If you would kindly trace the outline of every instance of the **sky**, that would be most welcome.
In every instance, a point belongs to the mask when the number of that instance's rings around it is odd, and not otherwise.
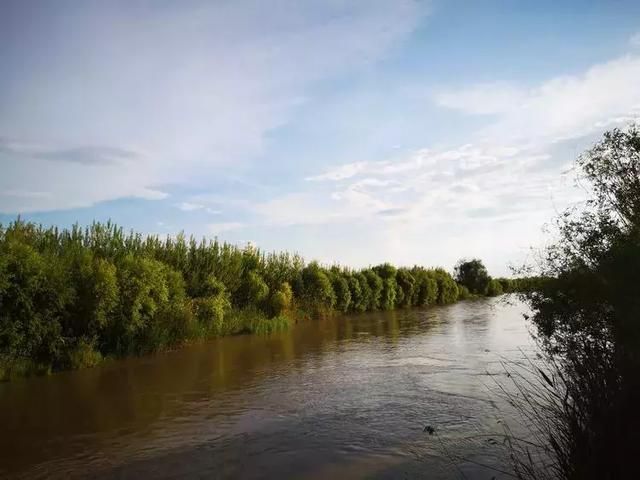
[[[453,266],[459,258],[481,257],[493,275],[509,275],[510,267],[531,261],[533,250],[549,239],[545,227],[560,211],[584,198],[584,190],[575,187],[573,164],[580,153],[593,144],[606,129],[624,126],[640,118],[640,1],[611,0],[606,2],[584,1],[330,0],[136,1],[0,1],[0,224],[20,217],[47,225],[67,226],[111,219],[126,228],[165,236],[183,232],[271,250],[297,251],[309,259],[358,267],[387,261],[400,265]]]

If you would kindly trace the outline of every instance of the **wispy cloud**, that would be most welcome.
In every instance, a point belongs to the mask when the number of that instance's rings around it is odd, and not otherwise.
[[[352,177],[360,172],[367,167],[367,162],[358,162],[340,166],[325,173],[320,175],[312,176],[307,178],[308,181],[339,180],[346,179]]]
[[[583,198],[583,192],[571,188],[571,182],[562,173],[575,157],[574,151],[578,143],[586,148],[589,136],[608,126],[625,124],[637,115],[640,103],[640,58],[628,55],[592,67],[577,75],[556,77],[531,88],[499,82],[463,87],[457,90],[441,91],[434,98],[438,105],[471,115],[492,114],[491,122],[470,136],[471,143],[445,148],[422,148],[382,161],[361,161],[340,165],[309,177],[305,192],[290,193],[258,205],[253,210],[264,223],[279,225],[332,225],[332,229],[345,225],[366,225],[368,229],[391,239],[385,248],[405,248],[400,240],[443,224],[451,235],[457,230],[474,229],[474,239],[481,238],[483,251],[510,248],[508,242],[523,243],[534,238],[531,225],[523,223],[535,218],[540,222],[551,218],[556,210]],[[491,230],[508,233],[509,240],[491,240]]]
[[[208,232],[212,235],[217,235],[231,231],[237,230],[247,226],[243,223],[239,222],[220,222],[218,223],[211,223],[207,225]]]
[[[8,197],[12,197],[24,199],[46,199],[51,197],[51,192],[38,191],[18,190],[12,189],[14,190],[7,190],[0,192],[0,196]]]
[[[438,105],[473,115],[480,113],[498,113],[497,119],[479,132],[479,136],[494,141],[500,138],[504,140],[533,143],[558,141],[562,139],[577,138],[596,132],[604,125],[611,125],[616,121],[626,121],[631,118],[637,118],[640,114],[640,56],[627,55],[596,65],[578,75],[567,75],[553,78],[533,88],[529,88],[500,83],[473,85],[436,94],[433,98]]]
[[[138,152],[124,148],[103,146],[84,146],[67,148],[41,145],[30,143],[5,139],[0,138],[0,153],[15,159],[37,159],[76,163],[83,165],[107,165],[120,164],[124,166],[129,162],[134,161],[143,155]]]
[[[129,196],[153,197],[154,186],[169,183],[181,185],[204,184],[215,180],[220,168],[245,165],[263,152],[268,133],[288,123],[316,84],[374,64],[414,29],[426,9],[424,3],[412,0],[355,2],[281,1],[276,8],[266,2],[244,0],[235,2],[144,4],[133,15],[126,4],[76,4],[72,15],[52,15],[46,8],[17,10],[12,21],[38,25],[26,43],[17,29],[0,29],[0,44],[11,48],[4,65],[6,72],[22,72],[19,80],[0,90],[0,136],[61,144],[64,148],[42,149],[9,143],[0,152],[0,190],[19,183],[29,190],[40,191],[45,161],[59,160],[58,172],[48,179],[52,196],[47,202],[30,199],[0,205],[0,211],[10,212],[72,208]],[[29,57],[28,69],[8,63]],[[138,148],[146,153],[143,159],[136,156]],[[46,58],[33,53],[47,50]],[[83,186],[71,178],[80,176]],[[121,145],[136,145],[131,151]],[[68,168],[69,163],[84,169]]]
[[[206,207],[204,205],[193,203],[187,202],[183,202],[176,205],[180,210],[187,212],[193,211],[200,210],[204,209]]]
[[[218,215],[222,213],[222,211],[217,209],[212,208],[200,203],[194,203],[186,201],[185,202],[181,202],[175,205],[176,207],[185,212],[202,211],[206,212],[206,213],[214,215]]]
[[[484,83],[456,89],[449,88],[440,90],[433,94],[433,98],[438,105],[472,114],[497,114],[509,111],[514,109],[526,102],[527,98],[526,91],[511,84],[498,82],[499,83]]]

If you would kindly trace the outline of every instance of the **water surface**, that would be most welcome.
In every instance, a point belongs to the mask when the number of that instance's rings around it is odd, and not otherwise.
[[[491,388],[497,378],[504,378],[503,360],[522,358],[521,348],[530,348],[523,304],[507,305],[499,299],[461,302],[452,306],[366,314],[298,324],[286,332],[268,337],[252,336],[229,337],[152,356],[114,361],[101,367],[0,384],[0,474],[8,478],[364,478],[500,478],[500,474],[477,464],[509,468],[489,434],[501,430],[499,419],[508,414],[503,401]],[[436,428],[435,436],[423,431],[427,425]]]

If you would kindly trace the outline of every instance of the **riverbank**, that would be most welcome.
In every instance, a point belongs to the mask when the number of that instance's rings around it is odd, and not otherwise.
[[[250,245],[242,248],[228,244],[179,236],[162,238],[130,232],[110,223],[59,230],[17,220],[5,228],[0,225],[0,377],[4,379],[96,366],[104,358],[144,354],[167,349],[198,340],[241,333],[267,333],[282,329],[300,318],[318,318],[332,315],[450,304],[470,295],[443,268],[397,268],[387,263],[362,269],[306,263],[298,254],[264,252]],[[509,280],[492,280],[494,295],[510,288]]]

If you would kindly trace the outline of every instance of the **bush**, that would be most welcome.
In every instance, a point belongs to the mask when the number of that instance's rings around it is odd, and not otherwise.
[[[490,278],[486,269],[481,260],[477,259],[470,260],[460,260],[455,267],[455,279],[457,283],[466,287],[471,293],[476,294],[484,295],[490,282]]]
[[[266,254],[251,246],[243,248],[215,241],[188,239],[182,234],[164,239],[125,231],[111,223],[95,223],[85,228],[75,225],[69,229],[47,228],[18,220],[4,228],[0,225],[0,375],[4,377],[92,365],[105,356],[148,352],[170,347],[190,339],[252,331],[274,331],[281,328],[293,310],[302,315],[320,316],[338,312],[359,312],[405,306],[452,302],[457,295],[451,276],[442,270],[427,270],[421,267],[397,269],[388,263],[357,271],[336,267],[326,268],[315,262],[305,265],[301,256],[284,253]]]
[[[384,310],[391,310],[395,308],[396,300],[396,296],[398,287],[394,277],[388,277],[390,278],[385,278],[382,282],[383,285],[380,300],[380,308]]]
[[[349,285],[347,281],[340,272],[335,272],[331,272],[331,281],[336,300],[335,305],[335,309],[340,312],[345,313],[348,311],[351,304],[351,293]]]
[[[524,478],[539,477],[549,471],[558,479],[636,478],[636,460],[640,451],[638,442],[640,391],[640,298],[637,291],[640,280],[640,132],[634,125],[625,131],[615,129],[604,134],[603,139],[579,158],[576,166],[581,184],[587,187],[592,197],[582,205],[564,212],[557,220],[557,240],[543,253],[537,277],[519,280],[518,288],[533,310],[532,320],[552,376],[540,371],[539,382],[545,389],[546,399],[541,406],[528,401],[521,407],[526,418],[534,418],[541,411],[546,414],[532,428],[542,438],[550,459],[539,471],[531,468],[529,451],[525,450],[521,456],[512,455]]]
[[[396,272],[397,293],[396,298],[396,303],[404,307],[408,307],[414,304],[414,292],[416,280],[409,270],[402,268]]]
[[[439,268],[432,271],[432,274],[435,278],[438,287],[437,304],[449,304],[458,300],[458,286],[454,279],[444,270]]]
[[[497,296],[503,294],[502,284],[498,280],[494,279],[491,279],[488,284],[486,290],[485,294],[488,296]]]
[[[348,275],[348,284],[351,297],[350,307],[350,311],[361,312],[366,310],[366,301],[364,293],[359,278],[356,274]],[[364,281],[366,282],[366,278]]]
[[[259,307],[269,295],[269,287],[259,273],[251,271],[246,274],[241,286],[236,296],[236,300],[235,304],[239,307]]]
[[[357,286],[351,291],[354,292],[360,291],[360,298],[356,302],[354,306],[356,311],[361,312],[368,310],[374,303],[373,295],[374,295],[369,283],[367,276],[362,272],[358,272],[353,275],[354,280],[357,282]]]
[[[433,275],[428,271],[419,267],[414,267],[412,271],[415,281],[412,304],[418,306],[423,306],[435,304],[438,297],[438,285],[434,275]]]
[[[228,333],[235,333],[230,327],[225,325],[225,316],[232,306],[224,293],[213,296],[194,299],[192,303],[194,311],[195,317],[198,323],[196,334],[201,337],[222,335]]]
[[[102,355],[95,348],[94,342],[90,341],[85,338],[80,338],[75,347],[69,351],[68,362],[68,368],[75,370],[78,369],[97,366],[102,360]]]
[[[263,335],[274,333],[288,329],[290,325],[290,321],[286,316],[282,315],[271,318],[268,318],[259,312],[252,312],[248,330],[252,333]]]
[[[467,287],[462,285],[459,285],[458,292],[458,299],[461,300],[465,300],[471,298],[473,296],[469,291]]]
[[[292,306],[293,298],[293,293],[289,283],[283,282],[278,289],[271,295],[270,302],[270,309],[273,316],[278,316],[283,314],[289,310]]]
[[[381,278],[377,275],[375,271],[371,270],[365,270],[363,273],[370,292],[368,298],[367,310],[376,310],[380,309],[382,289],[383,289],[383,282]]]
[[[328,276],[320,267],[317,263],[312,263],[303,269],[302,274],[303,294],[303,301],[311,313],[315,315],[322,315],[330,313],[336,301],[335,294]]]

